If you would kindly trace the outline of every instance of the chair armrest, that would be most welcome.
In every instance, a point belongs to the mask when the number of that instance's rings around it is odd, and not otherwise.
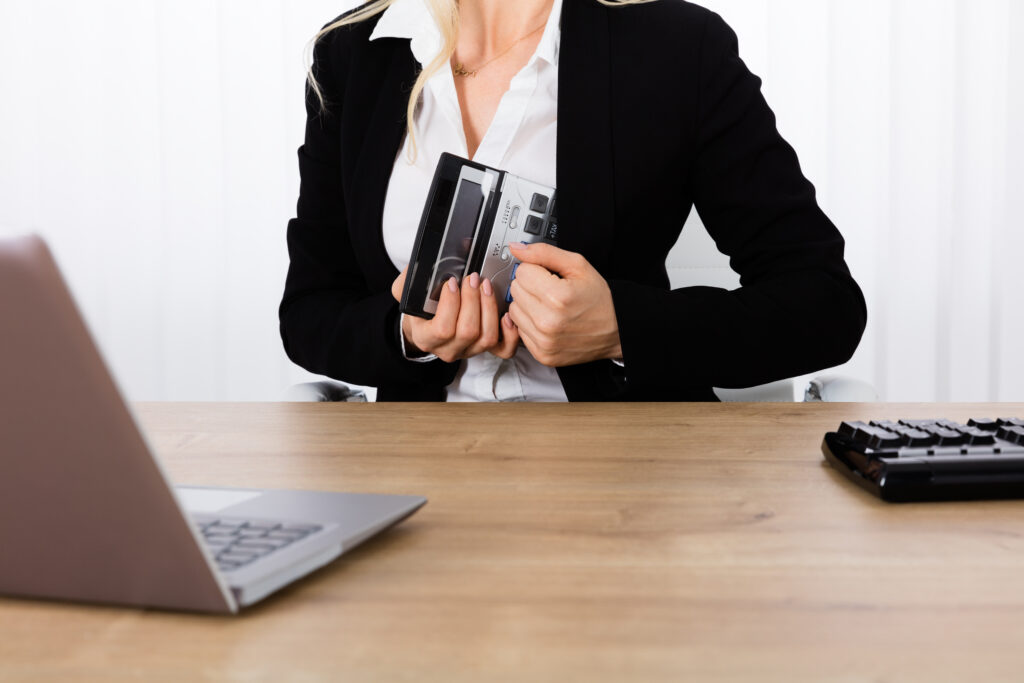
[[[755,387],[739,389],[727,389],[715,388],[714,392],[722,402],[795,402],[795,385],[792,378]]]
[[[284,400],[288,402],[367,402],[367,397],[364,391],[354,389],[346,384],[330,380],[299,384],[291,386],[285,394]]]
[[[827,375],[812,379],[805,391],[804,402],[877,402],[879,398],[878,393],[872,385],[864,381],[839,375]]]

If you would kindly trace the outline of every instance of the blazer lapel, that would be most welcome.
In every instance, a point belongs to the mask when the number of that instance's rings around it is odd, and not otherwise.
[[[353,89],[359,102],[373,102],[368,113],[364,137],[360,144],[351,146],[359,149],[351,186],[353,197],[349,202],[354,208],[351,237],[354,249],[363,255],[364,271],[372,290],[387,289],[399,274],[387,254],[383,240],[382,219],[387,191],[395,160],[404,139],[409,92],[416,78],[417,66],[405,40],[382,38],[374,41],[377,54],[369,57],[367,65],[379,64],[378,69],[367,69],[360,80],[361,87]]]
[[[610,81],[610,40],[607,8],[594,0],[564,0],[559,54],[556,170],[560,235],[559,244],[562,248],[583,254],[598,270],[603,271],[609,259],[614,221],[614,197]]]

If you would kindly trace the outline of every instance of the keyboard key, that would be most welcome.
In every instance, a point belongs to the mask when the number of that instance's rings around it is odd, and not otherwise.
[[[205,534],[204,537],[207,543],[231,543],[238,539],[235,535],[220,534]]]
[[[869,442],[869,447],[876,450],[882,450],[890,448],[898,448],[903,441],[899,435],[880,428],[874,428],[874,433]]]
[[[217,521],[213,526],[215,528],[238,529],[246,526],[247,522],[243,520],[222,520]]]
[[[558,238],[558,225],[554,222],[550,222],[547,229],[546,236],[546,240],[553,242],[557,242]]]
[[[922,420],[918,419],[916,420],[900,420],[899,423],[903,426],[916,429],[935,426],[937,421],[933,419]]]
[[[539,213],[544,213],[547,208],[549,198],[541,194],[534,194],[531,201],[530,210]]]
[[[968,437],[960,432],[943,427],[935,426],[931,428],[926,428],[922,430],[931,434],[939,439],[937,446],[957,446],[968,442]]]
[[[969,438],[968,444],[972,446],[983,445],[995,445],[995,435],[992,433],[973,426],[962,427],[958,430]]]
[[[247,563],[253,560],[257,557],[257,554],[250,552],[233,551],[235,552],[222,553],[217,556],[218,561],[236,562],[240,564]]]
[[[983,418],[973,418],[968,421],[968,426],[982,430],[992,432],[996,431],[1000,425],[995,419]]]
[[[1024,427],[1024,419],[1014,418],[999,418],[998,421],[999,425],[1004,427],[1009,426]]]
[[[902,442],[904,446],[913,448],[920,447],[926,447],[938,444],[939,438],[925,431],[918,429],[904,426],[893,430],[902,437]]]
[[[1005,426],[1000,428],[997,433],[997,437],[1018,445],[1024,445],[1024,427],[1020,426]]]
[[[275,547],[263,545],[251,544],[242,542],[238,544],[232,549],[232,553],[236,552],[245,553],[253,556],[254,557],[260,557],[276,549]]]
[[[289,539],[284,539],[263,537],[258,539],[243,541],[241,543],[247,546],[256,545],[271,547],[275,549],[283,547],[293,542]]]
[[[838,433],[846,436],[853,437],[857,430],[862,428],[870,426],[860,421],[852,422],[847,422],[843,421],[838,429]]]
[[[240,529],[237,535],[241,538],[255,538],[260,537],[265,535],[268,531],[264,529],[257,529],[246,527],[247,528]]]
[[[282,524],[280,530],[285,531],[299,531],[309,533],[320,530],[322,527],[318,525],[308,524],[298,524],[290,523],[288,524]]]

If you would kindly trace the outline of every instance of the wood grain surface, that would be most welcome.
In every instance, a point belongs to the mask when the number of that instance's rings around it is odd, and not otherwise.
[[[419,494],[430,502],[411,519],[238,617],[228,618],[0,599],[0,680],[310,680],[707,681],[1024,681],[1024,501],[894,505],[884,504],[847,482],[823,462],[821,437],[844,419],[920,417],[1024,416],[1024,405],[844,405],[840,404],[584,405],[144,404],[136,408],[156,450],[177,483]]]

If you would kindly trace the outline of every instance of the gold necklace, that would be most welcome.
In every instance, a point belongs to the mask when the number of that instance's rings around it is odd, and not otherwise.
[[[545,22],[513,43],[505,50],[488,61],[472,70],[466,69],[463,63],[459,62],[453,68],[454,75],[464,77],[474,77],[481,70],[493,62],[505,55],[520,43],[542,29],[547,24]]]

